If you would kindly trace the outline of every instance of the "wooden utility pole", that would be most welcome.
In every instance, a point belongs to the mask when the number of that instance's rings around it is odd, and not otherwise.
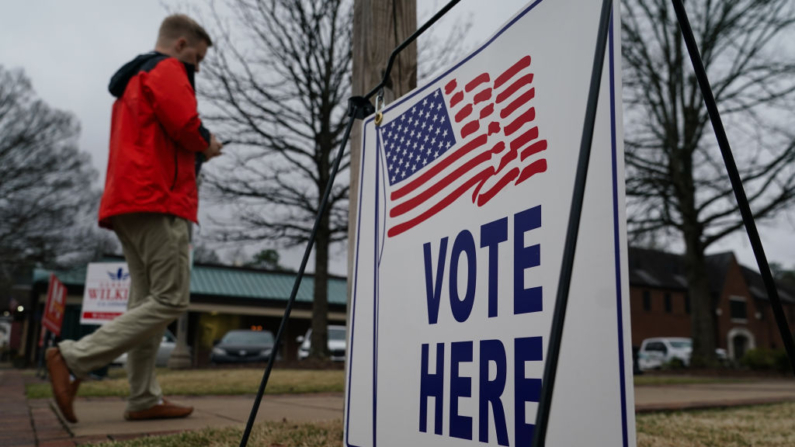
[[[416,0],[354,0],[352,95],[363,95],[370,91],[382,78],[391,52],[401,42],[415,31],[417,27]],[[361,151],[361,122],[356,122],[351,137],[350,193],[348,248],[348,312],[350,310],[355,242],[355,232],[357,213]],[[386,105],[414,88],[417,83],[417,49],[415,41],[396,58],[384,96]]]

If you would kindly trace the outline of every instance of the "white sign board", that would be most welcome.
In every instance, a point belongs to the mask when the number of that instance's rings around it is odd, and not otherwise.
[[[130,274],[126,263],[122,262],[115,263],[90,263],[88,266],[81,313],[81,324],[104,324],[114,319],[126,311],[130,285]]]
[[[388,106],[380,127],[370,117],[364,124],[353,281],[345,417],[345,444],[350,447],[498,445],[529,446],[532,440],[574,182],[593,59],[601,1],[545,0],[528,5],[483,45],[445,73]],[[625,224],[620,55],[620,20],[613,23],[601,86],[591,160],[547,441],[550,446],[635,446]],[[617,0],[613,17],[619,17]]]

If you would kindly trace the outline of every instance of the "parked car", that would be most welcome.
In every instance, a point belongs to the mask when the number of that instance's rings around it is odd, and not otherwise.
[[[346,350],[346,326],[328,325],[328,349],[330,353],[330,359],[333,361],[344,361]],[[305,336],[301,336],[297,337],[297,342],[300,343],[298,354],[298,360],[305,360],[309,355],[311,344],[311,338],[312,330],[310,327]]]
[[[211,355],[211,362],[216,364],[221,363],[234,363],[265,362],[269,360],[274,346],[274,336],[272,332],[259,330],[234,330],[226,333],[222,339],[214,345]]]
[[[692,352],[692,339],[688,338],[661,337],[659,338],[652,338],[644,340],[638,353],[638,366],[640,370],[657,369],[670,362],[676,360],[681,361],[685,367],[689,366]],[[726,361],[726,352],[722,349],[716,349],[716,354],[719,360]]]
[[[161,367],[166,367],[172,352],[176,345],[176,338],[170,331],[166,330],[159,347],[156,359],[156,366]],[[127,362],[127,353],[124,353],[113,361],[110,365],[114,366],[126,366]]]

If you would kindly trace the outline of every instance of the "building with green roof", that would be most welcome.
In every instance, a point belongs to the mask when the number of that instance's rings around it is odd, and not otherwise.
[[[293,285],[296,274],[292,272],[266,270],[253,268],[203,264],[196,264],[193,268],[191,278],[191,301],[188,312],[188,325],[187,338],[192,354],[193,366],[200,366],[208,362],[213,343],[230,330],[237,329],[269,330],[276,333]],[[40,320],[43,313],[51,272],[67,287],[68,294],[61,337],[65,339],[77,339],[95,330],[97,326],[80,324],[80,315],[87,270],[87,264],[69,270],[52,272],[40,269],[33,270],[29,305],[32,309],[25,321],[23,331],[25,335],[22,350],[31,363],[35,361],[41,328]],[[283,360],[295,360],[298,348],[297,338],[305,334],[311,324],[314,283],[314,276],[310,274],[304,277],[292,311],[281,353]],[[347,295],[346,278],[331,276],[328,283],[329,324],[345,324]],[[122,262],[121,258],[108,257],[102,262]],[[176,322],[169,327],[173,333],[177,333]]]

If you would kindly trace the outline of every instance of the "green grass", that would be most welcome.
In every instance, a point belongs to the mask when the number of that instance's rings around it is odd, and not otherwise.
[[[721,377],[680,376],[645,375],[633,377],[635,386],[652,386],[675,385],[713,384],[718,383],[740,383],[750,381],[750,379],[731,377],[727,378]]]
[[[173,371],[166,369],[158,369],[157,374],[159,382],[166,396],[190,395],[226,395],[255,394],[262,377],[262,369],[220,369]],[[330,392],[344,392],[344,370],[280,370],[276,369],[272,372],[266,392],[268,394],[296,394]],[[83,381],[78,392],[78,397],[127,397],[129,390],[125,372],[119,369],[111,369],[106,380]],[[28,384],[26,388],[28,398],[52,398],[51,388],[48,382]]]
[[[795,431],[792,426],[795,419],[795,403],[707,411],[676,413],[663,413],[640,415],[637,419],[638,447],[782,447],[795,445]],[[340,446],[343,435],[342,420],[322,423],[265,423],[256,425],[249,443],[251,447],[313,446],[317,447]],[[182,434],[100,444],[105,447],[174,447],[187,445],[201,447],[233,447],[239,444],[242,428],[208,429]]]

